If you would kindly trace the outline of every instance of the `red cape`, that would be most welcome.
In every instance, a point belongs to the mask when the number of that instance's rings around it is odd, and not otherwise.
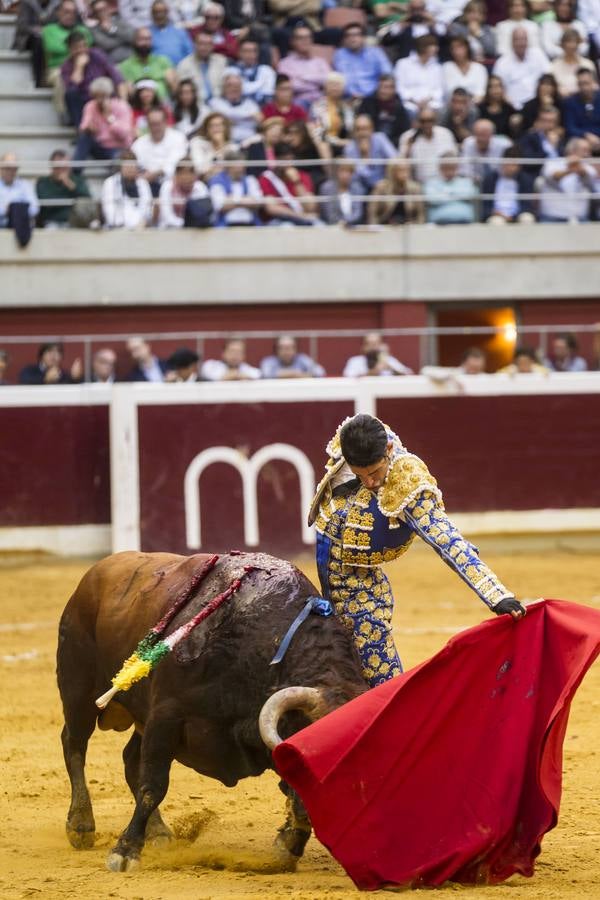
[[[373,890],[386,885],[437,886],[448,880],[466,883],[497,883],[517,872],[531,877],[543,835],[557,823],[561,790],[562,748],[571,699],[583,676],[600,651],[600,611],[560,600],[546,600],[529,607],[526,619],[516,622],[507,615],[485,622],[456,636],[434,657],[401,676],[371,690],[283,742],[273,751],[277,770],[302,798],[318,838],[330,850],[359,888]]]

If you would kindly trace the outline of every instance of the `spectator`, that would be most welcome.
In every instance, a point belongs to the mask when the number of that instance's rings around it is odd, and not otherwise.
[[[203,103],[207,103],[212,99],[221,95],[223,78],[227,64],[227,60],[222,54],[214,52],[213,36],[201,31],[196,34],[194,41],[194,52],[181,61],[177,68],[177,75],[180,80],[190,79],[194,81],[199,96]]]
[[[439,166],[440,172],[439,176],[428,179],[424,186],[424,194],[427,211],[427,222],[439,225],[468,224],[475,222],[475,210],[473,200],[478,192],[472,178],[458,174],[458,164],[452,160],[453,152],[441,156]]]
[[[577,13],[579,18],[585,26],[587,35],[593,36],[596,48],[600,47],[600,0],[578,0],[577,7]]]
[[[116,354],[111,348],[102,348],[94,353],[92,360],[91,382],[99,384],[113,384],[116,379]]]
[[[365,193],[369,193],[375,184],[385,176],[385,165],[377,162],[373,163],[368,160],[392,159],[396,157],[396,150],[387,137],[382,132],[375,132],[372,120],[366,115],[357,115],[354,125],[353,137],[344,148],[344,156],[356,162],[356,177],[360,179],[363,184]]]
[[[535,221],[532,200],[521,196],[532,193],[532,185],[530,180],[520,164],[516,161],[522,154],[518,147],[513,146],[505,149],[503,153],[504,161],[498,170],[488,170],[483,179],[481,190],[484,195],[492,195],[493,199],[485,199],[482,203],[482,221],[492,224],[519,223],[530,223]]]
[[[472,0],[464,6],[463,15],[450,24],[448,31],[450,37],[458,36],[467,37],[474,59],[481,63],[496,58],[496,37],[493,29],[486,21],[486,14],[485,5],[479,0]]]
[[[577,80],[578,92],[565,100],[564,121],[567,138],[578,137],[584,137],[589,143],[592,150],[596,152],[600,149],[600,92],[594,75],[586,69],[580,69],[577,73]]]
[[[463,174],[474,179],[480,184],[488,171],[498,171],[499,164],[497,160],[501,158],[505,149],[512,144],[510,139],[501,135],[496,135],[494,125],[491,121],[479,119],[473,127],[473,135],[464,140],[461,150],[461,155],[463,160],[461,169]]]
[[[410,178],[410,165],[404,160],[396,160],[388,164],[385,178],[376,184],[373,190],[373,195],[381,197],[389,197],[389,199],[370,200],[368,206],[368,224],[402,225],[406,224],[421,223],[425,221],[424,203],[420,197],[422,193],[420,183]],[[404,196],[408,199],[393,199]]]
[[[284,128],[283,141],[291,146],[296,160],[313,160],[320,159],[329,160],[331,156],[331,149],[326,142],[319,139],[318,131],[314,125],[303,122],[294,122]],[[311,178],[317,188],[326,176],[322,166],[298,165],[298,169],[307,173]]]
[[[228,69],[224,76],[222,86],[222,96],[213,98],[209,103],[209,107],[213,112],[217,112],[227,118],[231,126],[231,136],[234,142],[241,143],[253,137],[256,133],[258,125],[262,118],[260,110],[255,101],[251,99],[243,99],[243,81],[235,69]]]
[[[487,89],[484,99],[478,106],[479,118],[486,119],[493,123],[497,134],[509,137],[515,132],[516,119],[518,115],[514,107],[507,101],[502,80],[496,75],[490,75]]]
[[[169,23],[169,9],[164,0],[154,0],[151,9],[152,23],[150,30],[152,37],[152,49],[155,54],[168,58],[174,67],[193,52],[193,46],[192,41],[186,30]]]
[[[196,352],[186,347],[182,347],[173,352],[167,360],[167,370],[164,381],[174,383],[194,383],[202,380],[199,369],[200,357]]]
[[[188,139],[197,132],[203,119],[203,113],[198,100],[198,95],[194,81],[190,79],[185,79],[179,82],[174,99],[174,124],[176,129],[184,134]]]
[[[555,159],[562,156],[564,152],[564,145],[563,130],[559,124],[559,111],[554,107],[550,107],[540,110],[536,124],[519,140],[519,156],[528,159],[540,159],[540,165],[525,165],[524,169],[525,177],[529,182],[529,191],[533,190],[535,180],[541,173],[543,160],[550,159]]]
[[[275,73],[271,65],[259,64],[259,44],[254,40],[246,38],[239,43],[239,59],[236,66],[242,80],[242,95],[244,99],[251,99],[261,106],[272,99],[275,87]]]
[[[425,106],[437,111],[442,107],[443,91],[442,68],[437,57],[439,47],[437,37],[430,35],[426,35],[417,39],[414,53],[407,57],[398,61],[394,70],[397,91],[405,107],[413,118]]]
[[[310,109],[310,118],[315,130],[315,134],[318,139],[327,143],[333,156],[339,156],[350,137],[352,131],[354,116],[352,103],[344,98],[345,78],[341,73],[331,71],[326,78],[323,97],[313,103]]]
[[[142,79],[135,84],[135,88],[131,102],[135,136],[139,137],[147,133],[148,129],[147,116],[150,111],[156,109],[164,111],[168,126],[174,124],[174,120],[170,107],[160,100],[156,83],[151,79]]]
[[[247,174],[244,162],[244,155],[239,150],[225,154],[225,161],[236,164],[228,166],[210,180],[210,194],[216,217],[216,226],[246,226],[262,224],[258,214],[263,202],[262,193],[257,179],[254,174]]]
[[[176,164],[185,156],[187,149],[187,142],[185,136],[179,131],[167,126],[164,110],[153,110],[147,115],[148,125],[148,133],[136,139],[132,147],[138,161],[144,172],[144,177],[149,183],[153,196],[157,196],[164,178],[171,177],[175,170]]]
[[[588,367],[586,361],[582,356],[578,355],[578,343],[574,334],[570,333],[563,333],[556,336],[552,342],[552,352],[544,361],[544,365],[550,370],[558,372],[579,372],[586,371]]]
[[[553,6],[554,18],[545,20],[541,25],[541,41],[542,47],[549,59],[553,60],[563,55],[562,38],[567,31],[574,31],[579,35],[580,51],[583,57],[587,57],[589,48],[585,25],[575,17],[576,0],[555,0]]]
[[[381,74],[392,74],[392,67],[384,52],[378,47],[366,46],[366,32],[363,26],[358,23],[349,23],[343,30],[343,45],[335,51],[333,62],[333,68],[344,75],[346,80],[346,96],[360,99],[373,94],[376,90]]]
[[[206,227],[210,224],[212,213],[212,205],[207,185],[197,177],[192,159],[181,159],[177,164],[173,176],[164,180],[161,186],[159,196],[159,225],[164,228]]]
[[[581,37],[575,29],[566,29],[562,34],[560,43],[562,54],[554,59],[552,63],[552,74],[556,80],[561,97],[565,98],[577,92],[577,72],[581,69],[586,69],[591,72],[595,73],[594,63],[580,55]]]
[[[544,182],[540,189],[539,218],[540,222],[557,222],[588,221],[590,213],[590,197],[577,196],[593,191],[596,174],[594,168],[582,161],[590,156],[591,149],[588,141],[584,138],[571,138],[566,147],[566,160],[548,160],[541,171]]]
[[[64,352],[62,344],[55,342],[50,342],[41,345],[38,352],[37,363],[26,366],[21,370],[19,377],[19,385],[70,384],[80,382],[83,376],[83,367],[81,359],[77,358],[68,371],[62,368]]]
[[[41,34],[44,56],[47,69],[46,74],[46,81],[53,87],[60,76],[60,68],[69,56],[69,49],[67,43],[68,37],[76,30],[85,37],[89,46],[92,42],[92,37],[90,31],[80,23],[77,7],[74,0],[62,0],[56,11],[56,21],[51,21],[42,27]]]
[[[325,203],[320,204],[320,217],[326,224],[333,225],[337,224],[354,225],[361,223],[364,219],[364,203],[360,198],[364,191],[362,181],[357,177],[355,164],[349,162],[343,162],[333,167],[333,175],[319,186],[319,194],[327,199]]]
[[[415,179],[423,184],[427,179],[438,174],[438,159],[442,154],[450,152],[459,154],[452,133],[446,128],[436,124],[436,115],[433,109],[424,107],[420,112],[413,128],[403,134],[400,141],[400,156],[413,160],[413,170]]]
[[[238,59],[238,42],[236,37],[224,27],[224,20],[225,14],[223,6],[215,2],[207,2],[203,8],[204,23],[200,26],[190,30],[195,39],[197,33],[209,34],[213,40],[213,52],[224,56],[233,61]]]
[[[520,133],[526,132],[535,124],[541,110],[555,108],[559,110],[559,116],[562,120],[562,102],[560,97],[556,80],[552,74],[548,73],[541,76],[537,85],[535,96],[523,106],[521,112]]]
[[[294,157],[293,147],[283,142],[275,146],[277,164],[274,168],[263,171],[259,179],[259,184],[264,197],[273,199],[264,205],[263,216],[269,225],[278,225],[282,224],[306,226],[316,225],[317,221],[317,208],[314,199],[314,187],[311,177],[290,164]]]
[[[135,29],[148,28],[151,22],[151,8],[153,0],[118,0],[118,5],[119,13],[123,20],[131,27]]]
[[[151,345],[141,337],[137,336],[130,338],[127,342],[127,349],[134,365],[126,380],[132,382],[146,382],[159,383],[165,381],[165,375],[168,369],[167,362],[156,357],[152,352]]]
[[[273,100],[265,105],[262,110],[263,116],[266,119],[274,117],[282,117],[286,125],[294,121],[306,121],[307,117],[306,111],[300,105],[293,103],[293,91],[291,79],[286,75],[278,74],[276,78],[275,88],[275,92]]]
[[[9,357],[7,351],[0,349],[0,386],[5,386],[9,383],[6,379],[6,373],[9,363]]]
[[[18,7],[15,33],[12,48],[21,52],[28,51],[31,57],[33,80],[36,87],[40,88],[45,86],[45,71],[46,65],[42,37],[42,30],[44,26],[53,22],[60,4],[60,0],[47,0],[43,2],[39,0],[21,0]]]
[[[119,15],[115,14],[114,9],[107,0],[92,0],[91,10],[97,23],[91,29],[94,46],[103,51],[113,65],[117,65],[125,60],[131,53],[133,45],[134,33],[132,26],[124,21]]]
[[[89,48],[85,37],[75,30],[67,39],[69,58],[61,67],[61,78],[65,93],[65,103],[70,123],[79,129],[84,106],[91,98],[90,85],[99,78],[108,78],[122,96],[126,96],[126,89],[121,75],[102,52],[94,48]]]
[[[527,31],[520,26],[512,31],[512,48],[498,58],[494,66],[493,73],[501,78],[506,90],[507,99],[516,110],[521,110],[525,103],[534,97],[536,86],[541,76],[551,70],[549,61],[541,49],[537,46],[530,46]],[[513,0],[522,5],[524,0]],[[535,23],[531,23],[536,28]]]
[[[388,346],[383,341],[381,334],[374,331],[366,334],[362,341],[361,354],[348,359],[344,368],[343,377],[350,377],[409,375],[414,374],[412,370],[394,357],[390,355]]]
[[[298,352],[297,342],[295,338],[289,335],[281,335],[275,341],[273,355],[266,357],[261,361],[260,368],[262,377],[268,379],[287,378],[324,377],[326,373],[323,367],[317,363],[308,355]]]
[[[533,348],[526,346],[520,346],[515,349],[513,360],[510,364],[499,369],[496,374],[506,374],[512,376],[522,374],[533,374],[548,375],[548,369],[539,363],[536,352]]]
[[[50,155],[51,169],[50,174],[39,178],[36,185],[37,198],[41,201],[52,200],[50,201],[66,200],[65,205],[44,205],[40,202],[40,210],[38,220],[39,227],[68,227],[73,203],[77,198],[90,198],[89,186],[79,172],[72,173],[68,155],[64,150],[56,150]]]
[[[519,29],[526,34],[528,48],[541,48],[541,35],[539,26],[528,18],[528,8],[526,0],[508,0],[508,18],[496,24],[496,32],[497,52],[498,56],[509,54],[514,47],[513,37],[515,30]]]
[[[178,27],[188,30],[202,24],[203,20],[201,14],[202,4],[195,0],[173,0],[169,5],[169,20]]]
[[[26,204],[31,222],[39,214],[39,204],[32,187],[30,183],[18,177],[18,169],[17,158],[14,153],[6,152],[0,158],[0,228],[13,227],[13,207],[19,204]]]
[[[314,33],[318,32],[321,26],[320,18],[322,8],[327,5],[328,0],[275,0],[270,0],[268,5],[273,17],[275,27],[272,31],[271,40],[280,57],[284,57],[289,54],[290,43],[295,27],[301,25],[307,27]],[[319,42],[330,45],[339,43],[339,29],[326,29],[318,33]]]
[[[129,94],[133,92],[135,83],[149,79],[155,82],[157,91],[161,101],[165,102],[171,93],[175,91],[177,80],[171,61],[168,57],[152,53],[152,35],[149,28],[144,27],[137,30],[134,37],[134,52],[119,65],[119,70],[127,82]]]
[[[201,126],[197,135],[190,140],[190,154],[195,166],[198,175],[208,181],[222,170],[220,164],[227,153],[239,150],[238,146],[231,141],[231,130],[229,121],[222,113],[213,112],[206,117]]]
[[[450,130],[459,148],[465,139],[471,136],[474,125],[477,119],[477,115],[470,96],[464,88],[457,87],[453,92],[446,110],[442,119],[442,125]]]
[[[109,78],[99,77],[90,84],[89,91],[91,98],[84,106],[80,126],[78,138],[73,157],[74,160],[99,159],[114,159],[123,149],[128,149],[134,139],[133,116],[131,108],[127,102],[112,96],[113,84]]]
[[[246,363],[246,351],[244,341],[238,338],[231,338],[225,343],[220,360],[210,359],[205,361],[201,369],[201,376],[208,381],[224,381],[255,380],[261,378],[261,370]]]
[[[410,119],[408,113],[396,91],[394,76],[388,73],[380,76],[375,93],[363,99],[358,108],[358,114],[368,115],[372,119],[375,131],[384,134],[394,146],[398,146],[401,135],[410,128]]]
[[[458,370],[460,374],[471,375],[475,375],[484,374],[486,370],[486,354],[478,347],[474,346],[468,348],[463,354],[461,360],[461,364]]]
[[[267,6],[263,0],[224,0],[223,5],[225,12],[225,26],[240,38],[249,38],[256,41],[260,46],[260,62],[267,64],[271,62],[271,31],[269,25],[269,17],[267,13]]]
[[[380,30],[379,35],[382,44],[390,48],[388,52],[395,61],[406,57],[415,52],[417,40],[421,37],[428,36],[436,37],[445,33],[445,27],[443,23],[435,18],[441,10],[437,9],[429,9],[426,0],[409,0],[405,16],[402,21],[393,24]],[[429,7],[435,6],[435,3],[429,3]]]
[[[258,178],[267,167],[266,163],[275,161],[275,146],[283,140],[284,127],[285,123],[283,117],[274,116],[264,119],[259,126],[259,135],[251,142],[247,143],[245,151],[248,161],[260,162],[264,161],[265,165],[251,166],[251,172]]]
[[[279,74],[287,75],[291,82],[295,100],[306,109],[314,102],[321,97],[326,78],[330,70],[329,64],[321,57],[314,55],[313,32],[306,24],[298,24],[293,30],[291,40],[292,51],[279,62],[278,69]]]
[[[120,170],[103,182],[101,194],[102,211],[105,225],[110,228],[141,229],[152,223],[153,215],[153,201],[151,189],[147,181],[142,177],[136,157],[132,150],[128,150],[120,155]]]
[[[442,65],[442,74],[445,99],[451,96],[455,88],[462,88],[469,93],[475,103],[481,102],[486,94],[488,75],[487,71],[481,63],[474,61],[470,45],[466,37],[453,37],[449,43],[450,60]]]

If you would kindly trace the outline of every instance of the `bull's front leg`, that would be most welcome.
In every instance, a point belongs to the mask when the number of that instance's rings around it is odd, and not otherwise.
[[[134,812],[131,820],[107,858],[107,867],[113,871],[127,871],[137,866],[145,842],[146,828],[149,818],[165,797],[168,788],[170,769],[176,753],[181,731],[181,721],[162,718],[156,715],[146,723],[142,740],[139,784],[136,794],[136,803]]]
[[[289,868],[294,868],[303,853],[312,831],[311,823],[305,808],[298,794],[283,782],[280,786],[286,795],[286,820],[284,824],[279,830],[275,843],[281,854],[286,856]]]

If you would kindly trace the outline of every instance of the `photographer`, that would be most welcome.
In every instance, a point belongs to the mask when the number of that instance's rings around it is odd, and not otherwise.
[[[413,371],[390,354],[388,345],[382,342],[382,336],[376,332],[366,333],[362,341],[361,354],[348,359],[343,372],[344,377],[390,376],[413,375]]]
[[[417,51],[417,40],[425,36],[443,37],[446,31],[445,26],[436,21],[427,8],[425,0],[410,0],[404,18],[400,20],[398,14],[400,3],[377,0],[373,5],[373,9],[378,19],[385,18],[385,23],[378,33],[379,43],[385,46],[393,62],[403,59]],[[395,10],[396,14],[392,20]]]

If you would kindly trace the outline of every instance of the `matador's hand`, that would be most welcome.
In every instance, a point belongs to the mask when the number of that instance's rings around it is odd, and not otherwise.
[[[520,602],[513,598],[508,598],[502,600],[493,607],[493,611],[498,615],[509,614],[515,619],[523,618],[526,614],[526,609]]]

